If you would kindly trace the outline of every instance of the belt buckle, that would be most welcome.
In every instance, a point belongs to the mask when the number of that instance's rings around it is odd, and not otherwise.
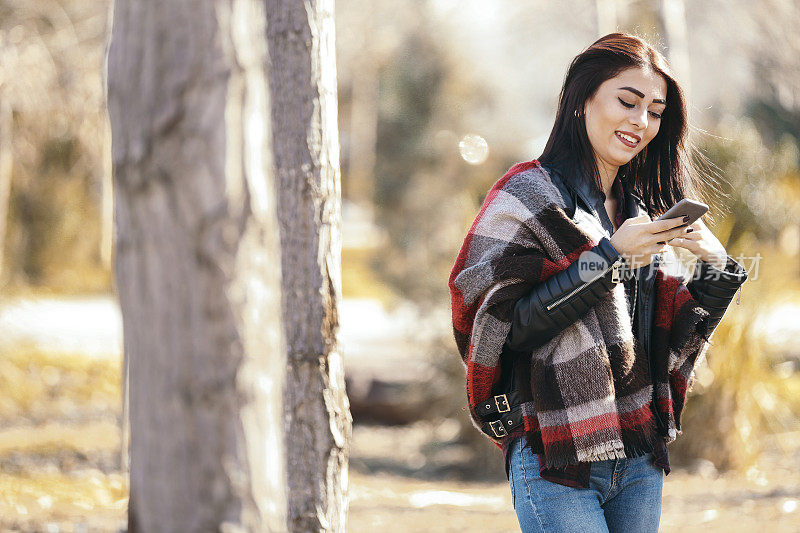
[[[489,421],[489,425],[496,438],[497,437],[500,438],[508,435],[503,424],[503,420]],[[499,424],[499,428],[501,431],[500,433],[495,425],[495,424]]]
[[[612,266],[612,277],[611,281],[616,284],[623,281],[623,261],[618,259]]]
[[[510,407],[507,396],[506,394],[501,394],[499,395],[495,395],[494,398],[495,404],[497,408],[498,412],[502,413],[510,411]],[[501,406],[505,406],[505,409],[501,408]]]

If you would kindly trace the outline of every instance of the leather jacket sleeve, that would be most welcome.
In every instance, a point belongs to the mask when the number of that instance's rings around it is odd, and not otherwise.
[[[587,313],[589,309],[615,286],[610,268],[617,261],[624,261],[621,255],[611,244],[607,237],[603,237],[597,245],[590,250],[595,254],[583,254],[565,269],[553,275],[538,285],[528,294],[519,299],[515,304],[511,329],[505,343],[507,347],[515,351],[527,351],[542,345]],[[609,269],[606,273],[597,279],[588,282],[581,278],[580,272],[598,272]],[[567,297],[549,310],[545,306],[566,296]],[[593,268],[587,268],[590,261]],[[576,293],[569,294],[576,289]]]
[[[705,334],[706,339],[710,338],[713,332],[719,323],[737,291],[746,280],[748,275],[745,269],[728,255],[724,270],[720,270],[701,260],[697,262],[695,273],[691,280],[687,283],[687,287],[695,300],[710,313]]]

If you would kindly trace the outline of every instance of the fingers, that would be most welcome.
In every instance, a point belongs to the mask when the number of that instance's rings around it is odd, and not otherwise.
[[[703,226],[698,222],[700,221],[696,221],[691,224],[685,227],[690,228],[692,228],[695,235],[699,232],[703,230]]]
[[[691,232],[685,233],[679,236],[680,238],[688,240],[697,241],[701,240],[703,236],[699,233],[697,229],[693,229],[693,231]]]
[[[647,248],[647,253],[645,254],[648,258],[650,261],[647,262],[652,262],[652,255],[659,254],[661,254],[665,252],[665,247],[666,245],[662,246],[652,246]]]
[[[665,231],[675,227],[682,226],[686,224],[683,219],[683,217],[674,218],[654,221],[652,224],[652,232],[655,233]]]
[[[671,229],[667,231],[661,232],[650,236],[648,240],[648,244],[666,241],[670,240],[677,237],[681,237],[685,235],[691,235],[691,232],[687,234],[688,226],[682,226],[680,227]]]
[[[696,253],[701,251],[701,247],[698,241],[692,232],[682,237],[672,238],[667,244],[671,246],[680,247],[690,251],[691,252]]]
[[[623,222],[622,226],[629,225],[642,224],[651,222],[649,215],[643,214],[645,215],[640,215],[636,217],[631,217],[627,219]]]
[[[653,255],[664,253],[666,246],[660,247],[653,246],[645,249],[644,253],[638,253],[634,254],[628,258],[628,262],[631,268],[639,268],[653,262]]]

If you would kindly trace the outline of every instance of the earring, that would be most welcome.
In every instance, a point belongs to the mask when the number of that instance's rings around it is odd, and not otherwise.
[[[579,118],[580,116],[578,112],[578,111],[577,107],[574,112],[575,113],[573,113],[576,118]]]

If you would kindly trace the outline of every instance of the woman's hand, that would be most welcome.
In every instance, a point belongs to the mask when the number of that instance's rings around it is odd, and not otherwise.
[[[723,271],[727,260],[727,253],[724,247],[703,222],[699,219],[689,226],[693,231],[680,237],[673,238],[667,242],[669,245],[683,248],[693,253],[699,259],[708,263],[712,266]]]
[[[652,255],[665,251],[667,245],[658,243],[686,234],[689,226],[683,226],[684,222],[682,218],[653,221],[646,214],[636,217],[626,219],[623,223],[613,234],[609,240],[614,248],[621,254],[631,269],[639,268],[652,262]]]

